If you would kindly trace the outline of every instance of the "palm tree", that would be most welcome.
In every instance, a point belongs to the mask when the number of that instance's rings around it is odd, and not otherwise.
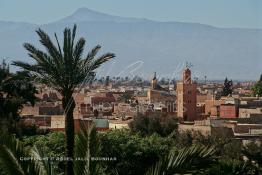
[[[75,107],[75,103],[73,96],[74,91],[77,86],[81,86],[95,77],[95,70],[105,62],[116,56],[111,53],[107,53],[99,57],[96,57],[97,52],[100,50],[101,46],[97,44],[84,58],[83,54],[85,43],[85,38],[80,38],[75,44],[76,29],[76,25],[74,25],[73,30],[66,28],[64,30],[63,46],[62,48],[55,33],[56,45],[43,30],[39,29],[36,31],[40,39],[41,44],[46,48],[46,52],[38,49],[31,44],[27,43],[24,44],[25,49],[28,51],[28,55],[37,62],[34,64],[30,64],[19,61],[13,62],[13,64],[20,67],[29,72],[34,76],[34,80],[45,84],[57,90],[62,95],[62,105],[64,110],[65,118],[66,148],[66,157],[73,159],[74,141],[74,125],[73,112]],[[73,161],[68,161],[66,165],[66,174],[73,175]]]
[[[14,135],[0,135],[0,168],[5,174],[28,175],[53,175],[55,174],[53,166],[52,161],[47,159],[46,152],[42,149],[35,146],[31,148],[26,148],[22,142],[16,139]],[[102,167],[98,161],[91,161],[91,157],[97,157],[101,149],[100,144],[98,140],[95,126],[91,125],[90,127],[82,126],[80,131],[75,137],[75,147],[74,152],[76,159],[74,159],[74,166],[73,168],[74,174],[89,175],[100,175],[104,174]],[[33,159],[26,159],[31,157]]]
[[[38,149],[39,148],[33,147],[34,148],[28,150],[23,144],[22,142],[17,139],[16,139],[14,135],[10,135],[6,134],[0,136],[0,166],[1,170],[4,174],[27,175],[40,175],[38,174],[45,175],[53,175],[53,170],[51,165],[49,161],[40,158],[44,157],[43,151]],[[28,159],[28,158],[32,158],[33,159]]]
[[[91,128],[90,126],[82,125],[81,128],[80,132],[76,135],[75,140],[75,144],[74,155],[77,159],[74,160],[74,173],[78,175],[78,174],[85,175],[100,175],[104,174],[103,168],[102,167],[99,161],[94,161],[91,159],[98,157],[101,151],[101,145],[99,139],[98,139],[96,130],[95,125],[91,125]]]
[[[210,164],[214,163],[214,159],[215,149],[214,147],[203,146],[199,145],[193,145],[193,146],[182,148],[184,149],[176,150],[172,150],[169,155],[165,157],[160,160],[152,167],[147,171],[146,175],[166,175],[181,174],[190,173],[188,174],[193,174],[197,172],[198,174],[206,168],[210,166]]]

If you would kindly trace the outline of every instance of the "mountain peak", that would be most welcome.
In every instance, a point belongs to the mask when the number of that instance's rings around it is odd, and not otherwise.
[[[83,7],[78,9],[72,14],[75,15],[80,15],[78,14],[85,15],[91,15],[89,14],[96,15],[107,15],[107,14],[93,10],[85,7]]]
[[[124,22],[138,22],[146,20],[144,19],[135,18],[123,17],[111,15],[93,10],[85,7],[83,7],[78,9],[73,13],[73,14],[60,20],[59,22],[73,22],[71,21],[78,22],[90,21],[103,22]]]

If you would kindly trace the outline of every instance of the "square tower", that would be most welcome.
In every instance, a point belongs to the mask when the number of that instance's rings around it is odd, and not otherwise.
[[[189,68],[186,68],[183,72],[183,80],[178,82],[177,83],[177,87],[176,91],[177,95],[177,116],[183,120],[186,121],[193,121],[197,119],[197,83],[191,80],[191,72]]]

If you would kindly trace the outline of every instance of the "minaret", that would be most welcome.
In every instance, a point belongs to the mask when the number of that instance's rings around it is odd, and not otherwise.
[[[188,121],[192,121],[197,120],[197,108],[196,104],[197,88],[197,84],[193,81],[191,79],[191,71],[187,66],[185,70],[183,72],[183,77],[182,81],[177,82],[177,90],[176,88],[177,96],[177,116],[183,120]]]
[[[157,87],[157,83],[156,72],[154,72],[154,76],[151,82],[151,85],[152,89],[156,89]]]

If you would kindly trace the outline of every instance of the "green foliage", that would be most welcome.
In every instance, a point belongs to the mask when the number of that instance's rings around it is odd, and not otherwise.
[[[41,148],[42,152],[44,152],[46,157],[52,158],[63,157],[64,157],[65,153],[65,134],[62,132],[51,132],[46,135],[38,135],[26,137],[22,138],[24,139],[22,140],[27,149],[31,149],[33,147]],[[65,166],[64,162],[60,161],[53,161],[52,164],[54,171],[54,172],[58,173],[62,173],[64,170],[64,166]]]
[[[222,159],[217,162],[216,165],[213,166],[204,173],[206,175],[258,175],[258,169],[250,162],[245,162],[237,160],[231,159]]]
[[[224,85],[223,90],[221,95],[223,96],[227,96],[232,94],[233,90],[233,82],[231,79],[230,81],[226,78],[224,82]]]
[[[0,174],[35,175],[43,175],[64,174],[64,168],[57,172],[57,164],[56,157],[63,157],[64,153],[64,145],[65,135],[61,132],[56,133],[49,133],[48,135],[38,136],[34,136],[28,137],[23,139],[23,142],[20,141],[13,136],[8,135],[4,135],[0,136],[0,169],[4,171]],[[100,152],[100,143],[97,137],[97,135],[94,125],[89,128],[83,126],[81,132],[76,135],[76,145],[74,155],[75,153],[74,166],[74,174],[91,175],[99,175],[103,174],[103,170],[100,161],[92,161],[91,157],[96,157]],[[51,160],[53,156],[56,159]],[[25,161],[24,157],[29,159]]]
[[[192,146],[183,148],[183,149],[171,151],[168,156],[166,156],[156,163],[153,167],[149,169],[146,175],[168,175],[190,173],[195,173],[204,171],[204,169],[208,167],[215,162],[213,157],[215,153],[215,148],[213,147],[209,147],[198,145],[194,145]]]
[[[19,137],[28,136],[30,136],[37,135],[39,131],[40,131],[36,125],[26,124],[25,122],[21,121],[20,120],[17,124],[16,128],[17,126],[17,129],[16,130]]]
[[[262,167],[262,145],[254,142],[251,142],[247,144],[243,147],[243,154],[247,157],[248,157],[249,160],[254,161],[261,167]]]
[[[76,86],[93,78],[95,74],[95,71],[98,67],[112,58],[116,56],[111,53],[107,53],[97,58],[96,55],[101,48],[100,44],[96,46],[86,55],[88,56],[83,56],[83,53],[86,41],[82,37],[75,42],[76,30],[76,25],[74,25],[73,29],[65,28],[64,31],[64,38],[62,48],[60,47],[61,45],[58,41],[57,35],[55,33],[55,41],[56,41],[55,45],[46,32],[40,29],[36,31],[40,39],[41,44],[44,46],[47,51],[46,52],[38,49],[30,43],[25,43],[24,46],[27,51],[29,56],[35,60],[36,64],[30,64],[19,61],[12,62],[13,64],[31,72],[35,77],[35,81],[39,81],[50,86],[55,89],[63,95],[66,95],[68,91],[73,91]]]
[[[3,170],[3,174],[18,175],[48,175],[52,175],[53,169],[52,171],[52,167],[49,162],[39,158],[43,157],[43,155],[41,151],[36,147],[30,148],[31,149],[26,149],[23,143],[17,139],[12,135],[8,135],[6,134],[0,136],[0,169]]]
[[[64,156],[65,149],[65,145],[64,140],[65,142],[65,136],[64,132],[51,132],[45,135],[37,135],[23,138],[23,141],[26,147],[27,146],[31,147],[34,146],[41,147],[47,152],[47,156],[53,157],[57,157]]]
[[[129,126],[132,132],[134,133],[138,132],[143,135],[150,135],[154,133],[156,133],[162,136],[166,136],[172,133],[173,131],[177,129],[177,120],[166,115],[164,115],[160,113],[153,113],[148,115],[144,115],[140,113],[138,113],[134,118],[134,119],[130,124]]]
[[[19,134],[17,130],[20,129],[20,131],[24,128],[18,128],[17,123],[19,120],[19,112],[22,108],[22,105],[26,103],[31,103],[33,106],[36,99],[35,94],[36,93],[37,93],[36,89],[30,81],[28,81],[29,74],[25,72],[18,72],[14,74],[9,72],[9,66],[8,68],[3,60],[2,66],[1,64],[0,67],[0,120],[0,131],[3,132],[14,133]]]
[[[244,146],[238,140],[234,140],[231,136],[226,136],[226,132],[214,135],[214,137],[204,136],[199,133],[184,133],[171,135],[168,137],[162,137],[156,134],[149,136],[143,136],[139,134],[133,134],[127,130],[114,130],[104,133],[97,134],[94,128],[92,127],[82,131],[76,135],[76,144],[74,154],[75,159],[74,164],[75,174],[106,174],[110,175],[117,174],[121,175],[154,174],[164,174],[186,173],[211,175],[228,174],[254,175],[258,174],[259,166],[261,166],[261,145],[252,142]],[[60,157],[64,155],[65,149],[65,134],[62,132],[55,132],[44,135],[32,136],[23,138],[22,142],[16,139],[12,136],[0,136],[0,169],[7,174],[14,173],[19,174],[20,171],[27,175],[30,168],[30,174],[42,174],[38,172],[40,171],[44,174],[63,174],[64,170],[65,162],[48,161],[44,160],[38,161],[20,161],[19,158],[24,156],[39,157]],[[116,158],[116,160],[106,161],[95,161],[91,159],[94,157],[99,157]],[[243,155],[248,159],[242,162]]]
[[[106,162],[102,165],[105,167],[107,174],[115,174],[115,171],[111,171],[116,169],[119,175],[131,175],[144,174],[149,167],[150,167],[160,158],[168,154],[172,144],[172,139],[168,138],[159,137],[158,135],[154,134],[153,135],[144,137],[138,134],[132,134],[126,130],[115,130],[105,133],[101,133],[100,136],[102,147],[102,156],[107,157],[116,157],[116,161],[112,161]]]
[[[251,89],[253,93],[254,96],[258,96],[261,97],[262,95],[262,74],[261,74],[259,82],[258,80],[257,82]]]
[[[203,135],[199,132],[192,132],[188,131],[188,132],[175,133],[174,137],[176,146],[179,148],[182,148],[186,146],[188,147],[193,145],[196,144],[204,145],[215,146],[217,151],[216,152],[217,156],[219,156],[226,159],[226,158],[233,159],[239,159],[242,155],[242,148],[243,148],[241,140],[237,140],[233,138],[232,130],[223,128],[213,128],[212,136],[205,136]]]
[[[75,159],[74,162],[74,174],[89,175],[100,175],[104,174],[103,169],[100,162],[92,159],[98,157],[101,153],[101,145],[97,137],[97,134],[95,126],[93,124],[88,130],[87,126],[83,125],[81,131],[76,136],[76,140],[75,138],[76,144],[74,154]]]

